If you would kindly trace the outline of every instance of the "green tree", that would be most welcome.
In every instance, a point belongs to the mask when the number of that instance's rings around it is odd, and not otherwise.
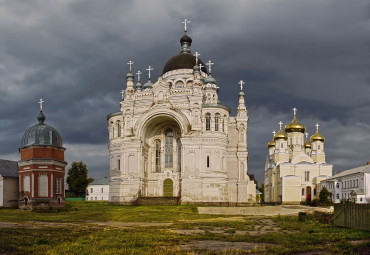
[[[262,182],[261,187],[258,187],[257,185],[257,190],[258,190],[263,194],[259,195],[261,196],[261,202],[264,202],[264,182],[263,184]]]
[[[329,205],[331,204],[331,200],[329,198],[330,194],[328,190],[324,187],[323,187],[320,192],[319,197],[320,206],[321,205]]]
[[[71,195],[71,196],[75,196],[80,197],[85,195],[86,187],[87,189],[88,184],[94,181],[94,179],[92,178],[88,178],[88,170],[86,164],[85,164],[81,161],[79,162],[72,162],[72,164],[68,171],[67,176],[67,180],[66,180],[69,187],[69,191]]]

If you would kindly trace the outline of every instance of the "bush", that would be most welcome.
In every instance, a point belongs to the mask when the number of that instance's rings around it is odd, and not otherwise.
[[[328,190],[327,190],[324,186],[320,192],[319,197],[320,206],[321,205],[331,205],[333,204],[329,197],[330,194]]]
[[[315,207],[320,205],[320,203],[319,199],[315,199],[310,202],[311,206],[314,206]]]

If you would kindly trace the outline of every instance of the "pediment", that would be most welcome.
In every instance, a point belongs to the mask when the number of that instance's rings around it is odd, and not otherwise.
[[[312,163],[312,164],[314,163],[313,159],[309,156],[302,152],[302,153],[299,154],[294,157],[291,162],[293,164],[297,164],[303,162]]]

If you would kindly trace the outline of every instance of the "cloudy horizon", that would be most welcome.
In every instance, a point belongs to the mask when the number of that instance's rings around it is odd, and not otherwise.
[[[179,38],[184,34],[182,21],[186,18],[191,20],[188,33],[193,38],[192,52],[200,51],[202,61],[213,60],[212,74],[217,81],[221,103],[231,107],[233,116],[236,112],[240,79],[245,81],[246,104],[250,118],[248,126],[248,147],[249,153],[248,172],[256,175],[259,186],[262,182],[268,141],[272,138],[272,130],[279,131],[278,121],[289,124],[293,117],[292,107],[297,107],[297,119],[306,126],[311,137],[315,130],[315,124],[319,123],[320,133],[326,138],[325,145],[327,162],[333,165],[333,173],[361,165],[370,160],[370,57],[370,5],[366,0],[347,1],[343,0],[311,1],[296,0],[226,1],[197,1],[175,2],[166,0],[156,1],[61,1],[10,1],[0,0],[0,131],[0,159],[19,160],[20,156],[18,150],[23,135],[27,128],[36,124],[40,97],[44,100],[45,123],[57,129],[61,135],[66,152],[67,170],[73,161],[83,161],[88,167],[90,176],[96,178],[109,175],[108,138],[106,117],[109,113],[119,111],[120,91],[125,88],[125,76],[129,69],[126,63],[130,60],[134,61],[133,72],[142,71],[142,81],[147,80],[146,67],[153,66],[152,79],[154,83],[161,74],[166,61],[180,52]]]

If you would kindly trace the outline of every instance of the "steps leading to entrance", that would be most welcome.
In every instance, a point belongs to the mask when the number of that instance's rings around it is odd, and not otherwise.
[[[139,197],[134,204],[137,205],[176,205],[180,204],[180,197]]]

